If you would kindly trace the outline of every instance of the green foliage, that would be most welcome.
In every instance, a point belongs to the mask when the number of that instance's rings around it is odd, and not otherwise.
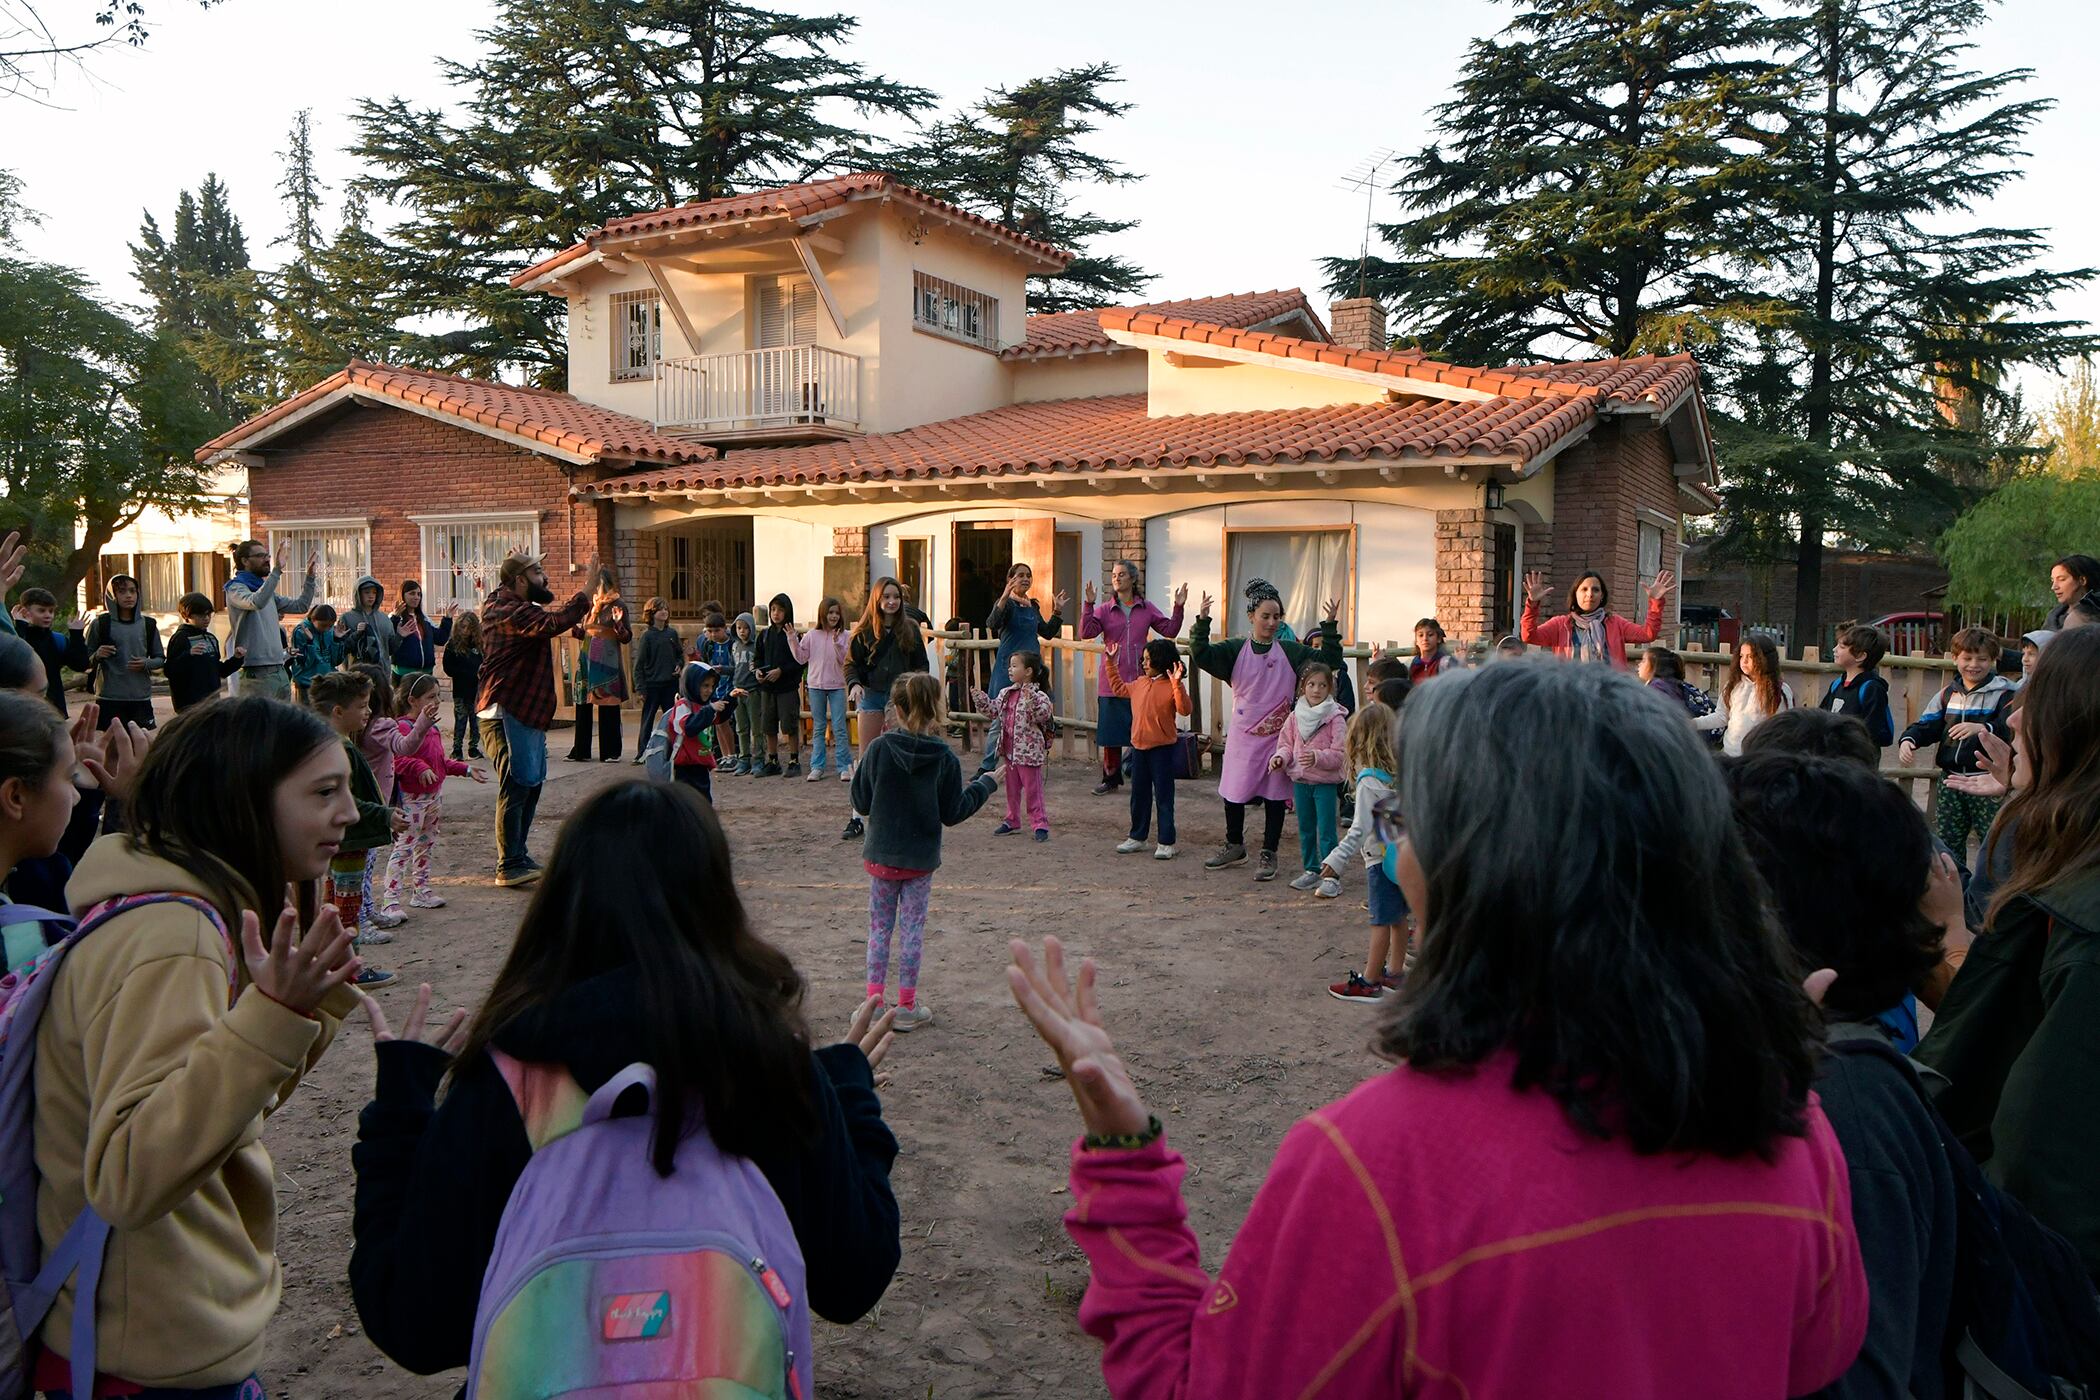
[[[1937,547],[1950,572],[1949,601],[1969,607],[1995,611],[2045,607],[2054,602],[2047,586],[2051,564],[2066,553],[2091,552],[2095,540],[2100,540],[2100,475],[2040,475],[2025,476],[2004,486],[1959,518],[1940,539]]]
[[[313,168],[309,113],[297,115],[283,158],[287,165],[278,189],[288,212],[288,233],[278,241],[291,244],[294,256],[267,282],[272,362],[278,398],[294,394],[337,371],[351,359],[387,360],[402,337],[395,324],[394,300],[400,281],[393,253],[370,229],[367,196],[354,188],[345,199],[342,224],[332,241],[320,234],[322,185]]]
[[[1102,89],[1119,80],[1114,64],[1098,63],[1030,80],[1012,88],[994,88],[976,104],[927,128],[918,141],[883,155],[883,164],[912,186],[1078,255],[1063,273],[1031,279],[1028,310],[1041,313],[1100,306],[1137,295],[1153,277],[1122,257],[1087,251],[1094,240],[1135,228],[1135,221],[1102,219],[1075,206],[1071,191],[1078,184],[1126,184],[1140,178],[1113,160],[1086,150],[1083,142],[1098,129],[1092,118],[1113,118],[1130,111],[1130,104],[1108,99]]]
[[[400,319],[439,318],[450,327],[416,337],[407,352],[421,364],[488,375],[520,366],[539,384],[561,388],[566,374],[565,306],[556,298],[514,291],[505,279],[532,260],[567,247],[594,226],[630,214],[866,164],[864,136],[845,121],[879,115],[911,115],[931,105],[931,94],[868,72],[836,53],[857,25],[849,15],[795,15],[719,0],[503,0],[496,23],[479,35],[488,53],[441,66],[458,95],[457,116],[394,99],[359,103],[355,152],[371,167],[361,187],[408,213],[391,232],[394,309]]]
[[[2042,414],[2035,435],[2037,444],[2047,450],[2046,468],[2059,474],[2074,475],[2100,472],[2100,385],[2096,385],[2093,360],[2082,356]]]
[[[276,400],[277,383],[263,329],[263,281],[250,265],[245,236],[225,185],[209,173],[197,191],[180,193],[170,234],[165,237],[150,211],[143,216],[139,241],[131,246],[137,278],[151,300],[151,328],[184,350],[203,374],[201,393],[212,427],[199,442]]]

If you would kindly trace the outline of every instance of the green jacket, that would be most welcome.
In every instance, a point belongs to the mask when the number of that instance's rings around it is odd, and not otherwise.
[[[1993,926],[1975,940],[1916,1056],[1951,1081],[1936,1105],[1993,1180],[2076,1246],[2091,1276],[2100,1281],[2100,869],[2089,869],[2006,905]]]
[[[343,739],[351,764],[351,790],[357,806],[358,819],[343,835],[340,850],[344,855],[363,852],[391,845],[393,838],[390,807],[381,800],[375,776],[355,740]]]
[[[1242,648],[1251,643],[1247,637],[1232,637],[1216,643],[1210,641],[1211,619],[1199,615],[1194,621],[1190,634],[1190,654],[1192,667],[1229,682]],[[1337,623],[1329,619],[1321,623],[1317,648],[1284,639],[1272,644],[1282,648],[1294,671],[1301,671],[1309,662],[1320,661],[1339,671],[1344,663]]]

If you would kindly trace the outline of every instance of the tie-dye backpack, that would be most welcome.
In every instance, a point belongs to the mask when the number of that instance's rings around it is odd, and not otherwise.
[[[659,1397],[663,1400],[801,1400],[812,1395],[810,1319],[801,1251],[780,1201],[755,1163],[722,1152],[698,1125],[679,1143],[671,1176],[659,1177],[649,1159],[653,1115],[612,1117],[615,1103],[631,1089],[654,1097],[655,1075],[648,1065],[630,1065],[588,1097],[562,1067],[522,1063],[491,1052],[518,1104],[535,1153],[510,1196],[481,1289],[466,1393],[475,1400],[538,1400],[542,1397]]]

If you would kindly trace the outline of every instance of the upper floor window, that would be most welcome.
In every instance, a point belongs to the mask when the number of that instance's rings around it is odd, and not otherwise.
[[[914,328],[953,339],[987,350],[997,350],[998,299],[916,269],[914,275]]]
[[[615,381],[648,379],[653,377],[656,365],[661,356],[661,298],[653,291],[618,292],[611,296],[612,365],[611,378]]]
[[[761,349],[813,344],[817,340],[822,307],[815,287],[807,275],[772,275],[756,282],[756,348]]]

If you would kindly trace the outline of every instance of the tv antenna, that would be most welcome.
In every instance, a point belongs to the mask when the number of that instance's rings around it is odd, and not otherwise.
[[[1375,197],[1379,187],[1381,171],[1398,160],[1398,153],[1393,148],[1378,148],[1370,153],[1341,177],[1337,187],[1353,192],[1361,191],[1365,198],[1365,218],[1359,260],[1357,296],[1364,296],[1367,271],[1368,251],[1372,228]]]

